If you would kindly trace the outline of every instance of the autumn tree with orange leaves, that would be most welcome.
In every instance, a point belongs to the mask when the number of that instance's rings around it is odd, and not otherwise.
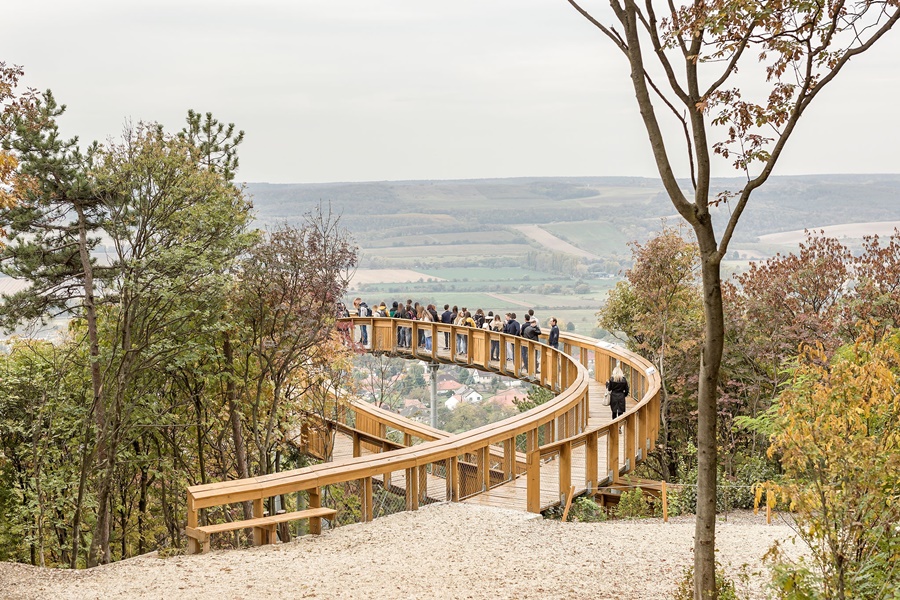
[[[900,334],[876,340],[874,329],[868,328],[853,345],[842,348],[833,359],[820,347],[807,347],[799,359],[790,387],[781,395],[770,453],[780,458],[785,477],[776,488],[790,507],[798,535],[810,548],[810,560],[789,561],[776,550],[776,580],[785,598],[893,598],[900,587],[900,536],[896,527],[900,519],[900,436],[896,425],[900,417]]]
[[[695,533],[695,598],[715,598],[715,528],[717,457],[717,398],[725,334],[720,265],[752,193],[769,179],[803,115],[814,100],[853,58],[867,51],[900,20],[900,0],[868,1],[819,1],[697,0],[681,3],[626,0],[610,0],[611,12],[596,17],[574,0],[566,0],[610,41],[629,64],[631,83],[661,181],[676,210],[693,228],[700,248],[705,324],[698,392],[698,510]],[[742,174],[744,181],[738,188],[716,194],[710,188],[715,156],[723,158]],[[720,204],[727,209],[724,229],[716,231],[712,215]],[[760,86],[741,85],[754,78]],[[679,164],[688,165],[681,174],[676,173]]]
[[[16,96],[16,88],[23,73],[22,67],[10,66],[0,60],[0,138],[4,137],[5,133],[11,129],[13,116],[27,109],[33,94],[30,90],[20,97]],[[17,183],[17,172],[18,161],[8,148],[0,146],[0,210],[12,206],[14,199],[13,191]]]

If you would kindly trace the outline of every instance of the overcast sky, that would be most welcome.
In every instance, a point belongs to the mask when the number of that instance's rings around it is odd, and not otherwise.
[[[155,120],[176,131],[189,108],[214,114],[246,131],[238,177],[242,181],[313,182],[544,176],[656,176],[623,59],[604,38],[563,0],[387,0],[123,1],[32,0],[6,3],[0,28],[0,60],[26,67],[26,85],[51,90],[69,109],[61,124],[64,133],[89,141],[119,134],[126,120]],[[806,114],[775,174],[856,173],[900,173],[900,30],[895,31],[850,65]]]

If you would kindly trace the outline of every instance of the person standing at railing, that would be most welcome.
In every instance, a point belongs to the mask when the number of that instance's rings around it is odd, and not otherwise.
[[[450,309],[449,304],[444,304],[444,311],[441,315],[440,322],[444,324],[452,324],[454,320],[454,313]],[[444,350],[450,350],[450,332],[445,331],[443,335],[444,339]]]
[[[466,336],[457,329],[456,338],[456,355],[463,355],[466,353],[464,347]],[[464,310],[460,310],[457,314],[454,324],[458,327],[461,327],[465,325],[465,314]]]
[[[514,336],[519,336],[520,332],[520,325],[516,319],[516,313],[507,313],[507,322],[503,330],[504,333]],[[513,351],[514,347],[512,342],[506,342],[507,353],[506,355],[508,363],[514,360],[513,355]]]
[[[612,419],[615,419],[626,412],[626,399],[630,390],[626,379],[623,372],[618,365],[614,369],[610,378],[607,382],[606,387],[610,395],[610,406],[612,414]]]
[[[356,298],[353,303],[355,310],[356,316],[363,317],[370,317],[372,314],[366,302],[365,302],[360,298]],[[364,323],[359,326],[360,330],[360,337],[359,341],[362,346],[368,346],[368,334],[367,327]]]
[[[557,324],[557,320],[555,317],[551,317],[549,322],[551,326],[548,336],[548,345],[553,348],[558,349],[559,345],[559,329]]]
[[[491,360],[500,361],[500,341],[497,339],[491,339],[490,350],[491,348]],[[502,332],[503,328],[503,322],[502,322],[499,314],[493,316],[490,326],[491,330],[498,333]]]
[[[419,330],[422,340],[421,348],[430,351],[432,348],[433,339],[432,338],[432,331],[430,327]],[[420,305],[417,319],[425,323],[430,323],[435,320],[428,309]]]
[[[524,317],[524,322],[521,327],[521,337],[534,342],[539,342],[540,328],[536,325],[536,321],[528,313]],[[528,371],[529,358],[530,350],[528,345],[523,344],[521,348],[522,366],[524,370]],[[539,367],[535,362],[535,370],[537,371]]]

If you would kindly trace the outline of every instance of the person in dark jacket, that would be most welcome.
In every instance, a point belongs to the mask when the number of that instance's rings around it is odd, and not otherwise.
[[[605,385],[610,395],[610,407],[612,414],[612,419],[615,419],[626,412],[626,398],[629,393],[629,387],[623,372],[618,365],[613,370],[612,375]]]
[[[444,304],[444,311],[440,317],[440,322],[444,324],[452,324],[455,319],[454,315],[450,308],[449,304]],[[443,333],[444,343],[444,350],[450,350],[450,332],[446,331]]]
[[[539,342],[539,337],[541,332],[534,318],[527,314],[524,316],[524,322],[521,327],[520,336],[534,342]],[[521,348],[522,364],[523,368],[527,371],[529,362],[529,349],[527,345],[523,345]],[[536,361],[535,368],[536,371],[540,368]],[[535,361],[537,360],[537,355],[539,351],[536,351]]]
[[[557,325],[557,320],[555,317],[551,317],[549,322],[551,326],[548,338],[548,346],[558,349],[559,345],[559,329]]]
[[[516,319],[516,313],[507,313],[507,322],[504,328],[503,332],[509,335],[518,336],[520,335],[520,325]],[[507,362],[513,362],[513,345],[510,341],[506,343],[507,349]]]

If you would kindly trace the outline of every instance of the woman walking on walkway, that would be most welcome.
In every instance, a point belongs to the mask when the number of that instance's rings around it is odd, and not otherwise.
[[[611,377],[606,383],[606,387],[610,395],[610,406],[612,414],[612,419],[615,419],[626,411],[626,398],[629,393],[629,387],[623,372],[619,366],[615,366]]]

